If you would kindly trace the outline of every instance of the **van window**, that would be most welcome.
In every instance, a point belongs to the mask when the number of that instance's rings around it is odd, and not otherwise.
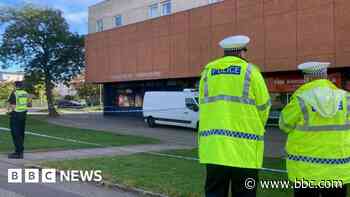
[[[194,111],[198,111],[198,104],[195,102],[198,102],[194,99],[196,98],[185,98],[185,103],[187,108]]]

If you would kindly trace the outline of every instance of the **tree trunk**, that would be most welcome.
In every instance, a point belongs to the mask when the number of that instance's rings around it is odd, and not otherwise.
[[[45,84],[47,100],[49,116],[51,117],[55,117],[59,116],[59,115],[56,110],[54,104],[52,92],[53,86],[51,82],[47,80],[46,80]]]

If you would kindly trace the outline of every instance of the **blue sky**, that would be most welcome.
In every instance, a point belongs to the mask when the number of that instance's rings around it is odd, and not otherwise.
[[[76,32],[80,34],[87,34],[88,24],[87,25],[88,19],[88,7],[104,0],[0,0],[0,6],[17,6],[22,5],[25,3],[31,3],[36,5],[52,7],[63,11],[64,16],[70,25],[70,29],[72,32]],[[14,66],[7,71],[13,71],[19,69]],[[0,28],[0,34],[2,31]]]

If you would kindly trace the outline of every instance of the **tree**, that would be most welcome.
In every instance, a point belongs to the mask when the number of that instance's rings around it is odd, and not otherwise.
[[[81,99],[85,99],[89,104],[93,104],[94,105],[99,102],[100,90],[100,88],[98,84],[95,84],[83,82],[78,85],[75,85],[74,87],[76,90],[78,94],[78,95]]]
[[[28,76],[29,75],[25,76],[24,77],[25,88],[28,93],[33,95],[35,98],[39,98],[40,100],[40,106],[43,106],[44,100],[46,101],[45,92],[45,87],[44,83],[40,82],[40,80],[38,80],[36,75],[32,75]]]
[[[13,90],[14,88],[13,83],[9,82],[2,82],[4,83],[0,83],[0,100],[7,100],[9,96]]]
[[[20,65],[28,76],[35,76],[36,81],[39,85],[41,83],[45,85],[45,91],[47,99],[49,115],[54,116],[58,115],[54,106],[53,92],[54,84],[62,83],[66,84],[81,72],[85,65],[84,56],[84,37],[70,32],[68,24],[62,15],[61,11],[50,8],[42,8],[31,5],[26,5],[20,8],[3,8],[0,12],[0,24],[6,28],[0,43],[0,57],[1,67],[6,68],[13,64]]]

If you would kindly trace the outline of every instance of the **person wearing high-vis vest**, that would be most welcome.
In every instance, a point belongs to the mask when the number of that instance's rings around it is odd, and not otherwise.
[[[290,102],[282,111],[279,122],[280,128],[288,134],[287,145],[286,143],[288,177],[290,181],[294,182],[297,187],[294,191],[295,196],[324,197],[346,197],[346,184],[350,184],[350,94],[336,87],[331,81],[327,80],[327,69],[331,63],[315,62],[307,62],[298,66],[304,73],[306,83],[296,90]],[[327,184],[332,185],[333,188],[326,189]]]
[[[247,46],[250,40],[247,36],[231,36],[218,43],[224,50],[224,56],[207,64],[202,72],[201,77],[199,90],[200,94],[199,134],[199,153],[200,163],[206,165],[207,174],[205,186],[205,193],[207,197],[226,197],[229,193],[229,187],[231,183],[232,196],[245,197],[256,196],[256,188],[245,188],[245,181],[251,179],[258,181],[258,170],[262,167],[264,147],[264,128],[268,118],[271,102],[269,94],[264,80],[257,66],[250,63],[245,59],[245,54],[247,50]]]
[[[8,155],[8,158],[13,159],[22,159],[23,157],[24,146],[25,128],[26,117],[27,111],[28,99],[28,95],[24,88],[23,82],[17,81],[19,82],[15,82],[15,88],[14,90],[11,94],[8,101],[9,103],[10,125],[11,133],[13,140],[13,141],[15,148],[15,152]]]

